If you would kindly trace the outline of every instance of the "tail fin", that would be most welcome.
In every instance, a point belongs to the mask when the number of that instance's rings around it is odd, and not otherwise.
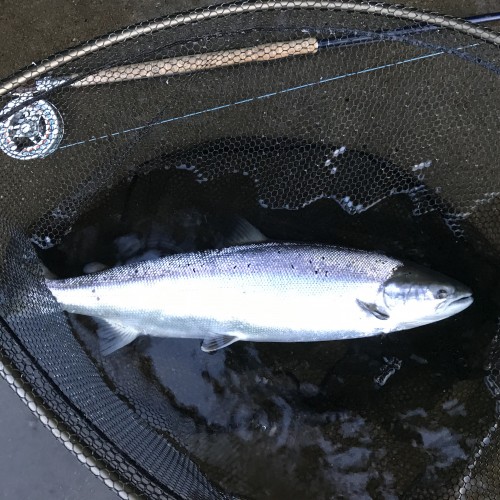
[[[56,280],[57,278],[57,276],[53,273],[41,262],[40,261],[40,266],[42,269],[43,276],[44,276],[46,280]]]

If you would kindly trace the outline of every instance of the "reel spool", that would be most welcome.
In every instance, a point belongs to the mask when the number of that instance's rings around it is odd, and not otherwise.
[[[29,160],[43,158],[54,152],[58,147],[63,137],[64,127],[62,118],[58,110],[48,101],[40,99],[25,106],[12,114],[6,119],[0,122],[0,149],[10,157],[20,160]],[[31,93],[21,95],[12,101],[0,112],[0,116],[8,114],[13,109],[31,98]]]

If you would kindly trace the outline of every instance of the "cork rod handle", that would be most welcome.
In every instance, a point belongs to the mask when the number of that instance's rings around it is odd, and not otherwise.
[[[315,54],[318,50],[318,42],[314,37],[300,40],[263,44],[248,48],[234,49],[196,55],[184,56],[114,67],[94,73],[72,83],[71,87],[77,87],[120,82],[164,76],[172,76],[200,71],[226,67],[254,62],[272,61],[293,56]]]

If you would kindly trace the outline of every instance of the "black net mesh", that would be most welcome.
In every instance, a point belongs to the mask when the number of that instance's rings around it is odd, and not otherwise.
[[[1,205],[0,346],[6,360],[64,439],[125,496],[132,491],[151,497],[208,498],[238,496],[253,498],[422,498],[495,497],[500,492],[497,423],[500,390],[498,341],[499,275],[499,89],[500,55],[494,34],[449,20],[448,28],[419,23],[422,15],[372,4],[356,6],[292,2],[270,9],[247,3],[221,9],[208,9],[120,32],[61,56],[32,78],[3,82],[2,109]],[[77,276],[92,269],[181,252],[220,247],[235,216],[246,218],[270,238],[289,241],[315,241],[383,251],[395,257],[407,258],[456,277],[472,287],[477,301],[464,315],[417,330],[370,339],[311,344],[236,344],[211,356],[200,351],[199,341],[142,338],[108,358],[100,355],[92,319],[63,314],[45,285],[40,260],[58,277]],[[444,19],[423,16],[427,21],[444,23]]]

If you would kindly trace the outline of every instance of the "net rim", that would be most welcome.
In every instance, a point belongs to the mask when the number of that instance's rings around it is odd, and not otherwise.
[[[171,16],[162,20],[154,20],[144,24],[140,24],[123,31],[118,31],[109,36],[104,36],[44,61],[39,65],[23,72],[19,75],[0,84],[0,96],[4,95],[32,79],[69,62],[133,38],[182,25],[244,13],[285,10],[324,10],[383,15],[397,19],[405,19],[418,22],[428,22],[446,28],[462,32],[500,46],[500,35],[467,22],[452,17],[436,15],[428,12],[384,4],[372,4],[364,2],[324,1],[314,1],[292,0],[290,1],[278,1],[223,5],[210,9],[196,10],[189,13]],[[8,370],[9,366],[5,359],[2,365],[0,362],[0,375],[6,379],[5,373],[13,377],[14,382],[23,380],[15,371]],[[34,401],[33,406],[46,412],[47,408]],[[107,468],[99,462],[97,468],[103,470]],[[11,383],[7,381],[16,392],[15,383]],[[27,390],[29,386],[25,386],[22,390]],[[121,491],[115,488],[116,493]]]
[[[88,54],[99,51],[130,39],[183,25],[193,24],[198,22],[240,14],[269,11],[288,10],[324,10],[371,14],[424,23],[432,24],[443,28],[451,29],[500,46],[500,34],[455,17],[401,6],[393,4],[351,1],[307,0],[271,0],[263,1],[222,4],[210,7],[192,10],[185,13],[176,14],[144,23],[140,23],[123,30],[116,31],[49,58],[15,76],[9,78],[0,84],[0,97],[5,95],[32,80],[63,65],[81,58]]]

